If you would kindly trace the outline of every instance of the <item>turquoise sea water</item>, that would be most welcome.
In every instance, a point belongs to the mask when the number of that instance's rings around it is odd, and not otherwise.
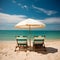
[[[58,39],[60,39],[60,31],[45,31],[37,30],[33,30],[29,32],[28,30],[0,30],[0,41],[2,41],[9,40],[7,41],[12,40],[12,41],[16,40],[16,36],[22,36],[20,35],[24,36],[28,36],[29,39],[29,34],[31,34],[31,38],[33,38],[35,36],[39,36],[39,35],[43,36],[46,35],[46,39],[48,40],[52,40],[53,38],[53,40]]]

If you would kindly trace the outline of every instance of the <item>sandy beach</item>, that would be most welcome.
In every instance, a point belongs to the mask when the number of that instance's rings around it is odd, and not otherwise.
[[[59,40],[57,41],[45,41],[45,45],[47,50],[47,52],[42,51],[38,52],[33,51],[29,52],[31,51],[24,52],[26,51],[18,51],[14,52],[16,44],[16,42],[14,41],[0,41],[0,60],[60,60],[60,41]]]

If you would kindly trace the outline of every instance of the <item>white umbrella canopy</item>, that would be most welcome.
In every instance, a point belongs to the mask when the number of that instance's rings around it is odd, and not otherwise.
[[[45,26],[45,24],[39,21],[32,19],[27,19],[25,20],[20,22],[14,27],[22,29],[27,29],[32,28],[30,29],[40,28],[44,28]]]

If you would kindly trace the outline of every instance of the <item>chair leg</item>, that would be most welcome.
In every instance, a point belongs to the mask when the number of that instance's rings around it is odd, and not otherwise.
[[[43,44],[44,49],[45,48],[45,44]]]
[[[19,45],[19,50],[20,52],[21,45]]]
[[[16,53],[16,49],[18,46],[15,47],[15,51]]]
[[[45,51],[47,51],[45,45],[46,44],[43,44],[44,50]]]
[[[35,46],[33,44],[33,49],[35,52]]]
[[[27,47],[28,47],[26,43],[26,47],[25,52],[27,52]]]

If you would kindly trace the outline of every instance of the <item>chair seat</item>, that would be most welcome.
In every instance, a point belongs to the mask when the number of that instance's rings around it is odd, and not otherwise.
[[[34,44],[43,44],[43,42],[34,42]]]
[[[44,39],[35,39],[34,42],[34,44],[43,44],[44,43]]]
[[[27,43],[27,41],[18,41],[18,43]]]
[[[26,45],[27,43],[27,39],[17,39],[19,45]]]
[[[18,45],[28,45],[25,43],[18,43]]]

